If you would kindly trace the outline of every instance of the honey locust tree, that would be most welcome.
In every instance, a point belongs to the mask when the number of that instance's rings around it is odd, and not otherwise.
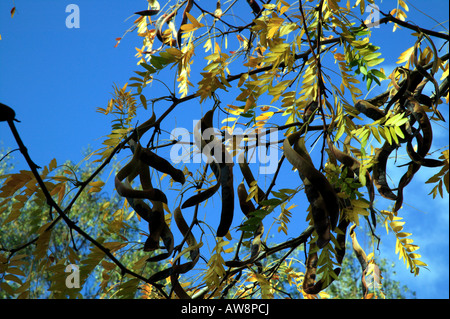
[[[383,254],[379,233],[386,230],[396,241],[395,251],[415,276],[426,266],[405,223],[409,217],[405,201],[417,201],[419,195],[406,192],[420,173],[431,186],[430,194],[420,194],[422,199],[443,197],[448,189],[448,145],[438,145],[432,132],[448,122],[448,24],[441,23],[435,28],[408,21],[409,6],[401,0],[394,7],[382,10],[372,1],[347,1],[329,0],[307,1],[164,1],[148,0],[129,29],[117,41],[117,46],[124,36],[142,38],[142,46],[136,49],[137,66],[129,82],[114,86],[113,97],[98,111],[111,121],[111,131],[91,158],[100,165],[91,175],[80,181],[70,202],[62,202],[58,199],[65,196],[67,180],[55,173],[56,163],[38,171],[20,140],[12,107],[1,105],[1,120],[9,125],[31,170],[3,176],[2,210],[11,199],[25,205],[36,192],[57,217],[44,219],[36,233],[35,253],[48,261],[55,273],[52,279],[60,291],[64,291],[64,265],[70,261],[71,255],[61,256],[58,267],[50,258],[49,244],[56,219],[67,231],[83,238],[91,245],[90,255],[79,264],[89,265],[81,275],[83,279],[96,268],[120,274],[120,282],[114,281],[117,277],[104,277],[105,284],[119,287],[115,296],[161,298],[281,298],[288,297],[280,277],[294,285],[304,298],[326,297],[325,290],[333,281],[339,280],[348,241],[359,262],[364,298],[384,297],[381,272],[374,254]],[[115,229],[99,237],[94,236],[77,221],[72,209],[83,192],[97,192],[109,186],[95,178],[110,166],[113,157],[124,161],[114,176],[114,189],[125,201]],[[147,256],[135,264],[126,264],[121,260],[133,244],[126,236],[113,237],[121,232],[126,218],[137,218],[145,225],[140,246]],[[395,49],[374,41],[380,35],[400,33],[409,45]],[[288,257],[301,246],[305,248],[304,260],[297,259],[299,268],[290,266]],[[370,228],[368,239],[370,253],[357,242],[367,234],[356,231],[363,224]],[[3,269],[10,266],[18,252],[2,254]],[[148,273],[147,265],[164,263],[163,270]],[[2,227],[18,218],[21,214],[14,209]],[[389,72],[383,68],[384,63],[396,64]],[[18,290],[27,291],[24,284]],[[66,246],[72,245],[68,236]]]

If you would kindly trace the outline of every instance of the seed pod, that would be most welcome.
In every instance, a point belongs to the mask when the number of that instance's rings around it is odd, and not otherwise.
[[[238,157],[239,166],[243,176],[248,186],[249,187],[253,186],[251,185],[255,180],[253,174],[250,169],[246,159],[245,154],[244,152],[241,152]],[[258,192],[257,194],[257,198],[255,197],[256,201],[259,202],[265,199],[265,193],[258,185],[257,188]]]
[[[337,196],[333,188],[324,175],[314,168],[312,161],[305,148],[303,139],[299,139],[301,132],[297,132],[287,137],[283,144],[284,153],[289,162],[298,170],[299,174],[305,185],[305,192],[311,205],[311,212],[315,228],[319,238],[318,243],[319,248],[323,248],[330,240],[330,236],[329,232],[336,227],[337,221],[339,217],[339,204]],[[292,148],[291,143],[295,143],[295,150]]]
[[[158,201],[162,202],[167,203],[167,198],[165,194],[160,190],[156,189],[151,189],[137,190],[133,189],[128,185],[122,182],[126,178],[133,175],[133,179],[139,172],[140,164],[139,156],[140,158],[141,149],[140,144],[137,144],[132,160],[128,163],[116,174],[115,179],[115,187],[119,195],[125,197],[147,199],[154,201]]]
[[[384,111],[383,111],[377,107],[368,102],[364,100],[358,100],[355,105],[355,107],[357,110],[375,121],[380,119],[384,117],[385,115]]]
[[[360,164],[358,160],[343,152],[336,147],[334,145],[331,140],[329,136],[327,136],[327,140],[328,146],[330,150],[331,155],[344,165],[348,170],[350,176],[353,177],[353,173],[359,174]],[[375,209],[373,208],[374,198],[375,197],[373,183],[372,179],[368,170],[367,169],[365,174],[366,180],[366,187],[368,191],[369,195],[369,208],[371,212],[372,224],[376,225]]]
[[[387,182],[386,175],[386,171],[387,161],[390,154],[396,147],[396,145],[385,142],[382,147],[375,151],[374,160],[375,164],[373,166],[373,171],[372,175],[374,184],[378,191],[380,195],[388,199],[395,200],[398,198],[392,191],[389,186]]]
[[[159,248],[159,241],[164,225],[164,212],[155,207],[153,207],[149,215],[150,222],[149,223],[149,231],[150,235],[144,245],[144,251],[151,251],[155,250]]]
[[[252,217],[249,214],[254,211],[257,210],[251,201],[247,201],[248,194],[246,190],[243,182],[241,182],[238,186],[237,190],[240,206],[242,211],[247,218],[248,218]]]
[[[306,264],[306,271],[303,283],[303,291],[308,294],[317,294],[324,289],[326,289],[339,275],[341,271],[341,268],[336,268],[333,270],[334,274],[328,282],[323,278],[316,282],[315,281],[317,268],[317,264],[318,260],[317,253],[315,246],[315,244],[311,244]]]
[[[188,225],[185,220],[182,214],[180,207],[177,207],[174,211],[174,218],[178,228],[188,244],[190,246],[196,246],[197,242],[194,236],[190,230]],[[199,253],[199,249],[194,250],[196,249],[190,251],[190,254],[191,260],[195,260]]]
[[[159,156],[147,148],[143,148],[140,157],[141,161],[147,165],[152,167],[161,172],[170,175],[174,181],[184,184],[185,182],[185,178],[184,174],[181,170],[177,169],[170,164],[167,160]]]
[[[227,263],[227,266],[234,267],[242,266],[243,265],[253,263],[259,253],[261,244],[261,237],[264,231],[264,227],[262,221],[257,228],[254,233],[254,238],[252,242],[251,249],[251,256],[249,260],[240,262],[236,262],[232,261],[231,263]],[[243,181],[238,186],[237,190],[240,206],[242,211],[247,218],[253,217],[250,214],[256,210],[256,209],[252,202],[247,200],[248,194],[246,190]]]
[[[170,229],[163,219],[161,223],[162,227],[159,231],[160,231],[160,237],[162,240],[167,251],[167,252],[154,256],[150,257],[145,261],[149,262],[157,262],[165,259],[169,257],[172,253],[174,249],[174,240],[173,235]],[[153,244],[153,240],[152,242],[149,244]],[[144,247],[144,252],[145,250],[145,245]]]
[[[215,162],[211,163],[211,168],[216,167],[217,168],[212,170],[215,174],[217,180],[216,184],[210,187],[204,191],[196,194],[189,198],[182,204],[181,208],[183,209],[194,206],[206,200],[215,194],[220,187],[220,181],[221,177],[220,173],[220,169],[219,165]]]
[[[234,199],[233,176],[233,163],[227,164],[221,164],[220,167],[222,195],[222,208],[220,222],[216,234],[217,237],[222,237],[227,234],[232,223],[234,212]]]
[[[181,37],[183,32],[181,28],[181,26],[182,26],[186,24],[188,19],[187,14],[188,13],[189,13],[192,8],[193,4],[193,0],[188,0],[188,2],[183,13],[182,21],[181,22],[180,27],[177,33],[177,39],[178,47],[181,48]]]
[[[151,16],[155,15],[159,13],[159,10],[142,10],[144,11],[135,12],[135,14],[137,14],[141,16]]]

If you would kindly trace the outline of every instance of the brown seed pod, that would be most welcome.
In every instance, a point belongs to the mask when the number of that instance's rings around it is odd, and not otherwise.
[[[143,172],[139,170],[140,166],[140,162],[139,157],[140,157],[141,149],[140,144],[137,144],[132,160],[128,163],[116,174],[115,179],[115,187],[119,195],[125,197],[147,199],[160,202],[167,203],[167,198],[165,194],[160,190],[156,189],[151,189],[137,190],[133,189],[128,185],[122,182],[126,178],[130,176],[134,177],[138,174]]]
[[[188,17],[187,18],[187,13],[189,13],[192,8],[193,4],[193,0],[188,0],[188,2],[183,13],[182,21],[181,22],[180,27],[177,33],[177,39],[178,47],[181,48],[181,40],[182,32],[181,26],[182,26],[187,23]]]
[[[241,152],[238,157],[239,166],[242,174],[249,188],[253,185],[251,185],[255,180],[255,179],[246,159],[245,152]],[[265,197],[265,193],[258,185],[257,188],[257,199],[255,196],[255,200],[258,202],[263,201]]]
[[[142,162],[151,167],[163,173],[170,175],[174,181],[184,184],[185,182],[185,177],[183,171],[179,170],[174,167],[165,159],[159,156],[147,148],[143,148],[141,152],[140,158]]]
[[[384,117],[385,115],[384,111],[364,100],[358,100],[355,105],[355,107],[358,111],[362,113],[368,117],[376,121]]]
[[[212,170],[215,174],[217,180],[216,184],[210,187],[204,191],[196,194],[189,198],[182,204],[181,208],[183,209],[194,206],[206,200],[212,196],[217,192],[220,187],[220,179],[221,179],[219,163],[218,165],[216,162],[212,162],[214,163],[211,163],[211,168],[216,167],[217,168]]]
[[[392,191],[387,182],[386,175],[386,171],[387,161],[390,154],[397,146],[396,144],[390,144],[387,142],[385,142],[382,147],[377,149],[374,156],[374,162],[372,175],[374,184],[378,191],[380,195],[388,199],[395,200],[398,198]]]
[[[222,190],[222,208],[220,222],[216,234],[217,237],[222,237],[227,234],[232,223],[234,212],[234,199],[233,176],[233,166],[232,162],[227,164],[220,164],[220,173],[221,175],[220,182]]]
[[[250,214],[256,210],[256,209],[252,202],[247,200],[248,194],[246,190],[243,181],[238,186],[237,191],[240,205],[242,212],[246,215],[247,219],[252,217]],[[261,245],[261,238],[263,234],[264,230],[264,226],[261,222],[256,230],[255,229],[254,237],[251,248],[251,255],[250,260],[244,263],[252,263],[259,253]]]
[[[190,246],[196,246],[197,242],[194,236],[190,230],[188,225],[185,220],[182,214],[180,207],[177,207],[174,211],[174,219],[176,223],[178,228],[188,244]],[[199,253],[199,249],[195,249],[190,251],[190,254],[191,260],[195,260]]]
[[[339,275],[341,271],[341,268],[336,268],[333,270],[334,274],[328,282],[323,278],[316,282],[315,281],[317,268],[317,264],[318,260],[317,253],[315,246],[315,244],[311,244],[306,264],[306,270],[302,288],[305,293],[310,294],[317,294],[324,289],[326,289]]]
[[[314,167],[311,159],[308,154],[304,145],[304,140],[299,138],[302,132],[296,132],[287,137],[283,144],[284,153],[289,162],[298,170],[299,174],[305,185],[305,192],[311,205],[311,213],[313,218],[314,226],[318,235],[318,244],[319,248],[323,248],[330,240],[330,230],[335,229],[339,215],[339,204],[337,196],[333,188],[328,181],[325,176]],[[295,151],[291,145],[293,142],[295,145]]]

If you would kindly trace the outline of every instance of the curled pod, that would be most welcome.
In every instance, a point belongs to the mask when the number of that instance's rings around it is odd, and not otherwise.
[[[331,239],[330,230],[330,223],[328,217],[327,208],[326,210],[324,199],[314,186],[311,184],[307,178],[303,178],[303,180],[308,201],[310,202],[311,208],[311,214],[316,232],[318,236],[317,243],[318,247],[321,248],[325,247]]]
[[[193,0],[188,0],[187,4],[183,13],[182,21],[181,22],[180,27],[177,33],[177,39],[178,47],[181,48],[181,37],[183,32],[181,28],[181,26],[185,25],[186,24],[188,19],[187,14],[188,13],[189,13],[192,8],[193,4]]]
[[[153,111],[152,114],[152,116],[146,121],[137,127],[136,132],[138,138],[135,140],[139,140],[142,136],[144,134],[152,127],[153,127],[156,119],[156,115]]]
[[[352,239],[352,246],[354,251],[361,266],[363,272],[367,267],[368,263],[368,259],[364,251],[359,244],[356,235],[355,231],[356,225],[352,225],[349,230],[351,239]]]
[[[364,100],[358,100],[355,105],[355,107],[358,111],[362,113],[368,117],[376,121],[384,117],[385,115],[384,111]]]
[[[360,246],[356,237],[356,232],[355,234],[354,230],[356,227],[356,225],[352,225],[350,228],[350,236],[352,240],[352,246],[354,251],[361,266],[362,272],[362,276],[363,288],[362,286],[363,291],[363,295],[366,295],[367,290],[367,286],[365,283],[365,276],[369,261],[364,251],[361,246]]]
[[[160,231],[160,237],[162,240],[165,248],[167,252],[154,256],[150,257],[145,261],[149,262],[156,262],[169,258],[172,253],[174,249],[174,240],[173,235],[170,229],[167,224],[163,220],[162,222],[162,228]],[[145,250],[145,245],[144,247],[144,252]]]
[[[240,207],[242,211],[247,218],[251,218],[250,213],[256,210],[256,209],[252,202],[251,201],[247,201],[248,194],[245,188],[245,186],[243,182],[242,182],[238,185],[237,190]]]
[[[143,148],[140,157],[141,161],[147,165],[163,173],[170,175],[174,181],[184,184],[185,182],[185,178],[184,174],[181,170],[177,169],[170,164],[167,160],[159,156],[147,148]]]
[[[142,172],[140,169],[141,166],[139,158],[142,149],[138,143],[135,148],[132,159],[116,174],[115,179],[115,187],[119,195],[125,197],[133,198],[148,199],[152,201],[158,201],[162,202],[167,203],[167,197],[161,190],[157,189],[151,189],[137,190],[133,189],[127,184],[122,181],[126,178],[130,181],[138,174]],[[133,178],[128,178],[131,176]]]
[[[247,218],[251,218],[250,213],[254,212],[256,209],[252,202],[247,200],[248,194],[246,190],[243,181],[238,186],[237,190],[240,206],[242,211]],[[262,221],[257,228],[254,233],[254,238],[252,242],[251,249],[251,255],[249,263],[253,261],[258,255],[260,251],[261,243],[261,238],[264,231],[264,227]]]
[[[354,173],[359,174],[360,162],[356,159],[349,155],[341,151],[336,147],[334,145],[331,140],[329,136],[327,136],[327,141],[330,152],[333,156],[347,168],[352,175]],[[375,197],[374,187],[372,179],[368,170],[367,169],[365,174],[366,180],[366,187],[368,191],[369,197],[369,208],[371,212],[372,223],[376,226],[376,222],[375,211],[373,205]]]
[[[241,152],[238,157],[238,161],[241,172],[249,188],[253,185],[251,185],[255,180],[255,179],[246,159],[245,152]],[[265,192],[257,185],[257,199],[255,196],[255,198],[258,203],[263,200],[264,200],[265,196]]]
[[[394,205],[393,212],[397,212],[401,207],[403,202],[403,191],[405,187],[409,184],[415,174],[420,169],[421,165],[413,162],[408,165],[408,169],[405,173],[401,178],[399,182],[398,189],[397,197]]]
[[[177,207],[174,211],[174,219],[176,223],[178,228],[188,244],[188,245],[192,247],[197,245],[197,242],[194,236],[190,230],[188,225],[185,220],[182,214],[180,207]],[[191,250],[190,253],[191,260],[195,260],[199,253],[198,249],[194,250]]]
[[[164,219],[164,212],[157,207],[153,207],[150,212],[149,217],[149,224],[148,222],[149,230],[149,236],[144,245],[144,251],[151,251],[155,250],[159,248],[159,240],[165,224]]]
[[[286,158],[290,161],[293,166],[297,168],[300,177],[304,183],[305,193],[310,204],[311,214],[313,222],[318,238],[317,243],[319,248],[323,248],[330,240],[330,222],[329,215],[323,197],[318,190],[318,187],[311,182],[305,175],[306,170],[313,169],[312,162],[309,156],[303,158],[301,155],[300,145],[296,144],[295,146],[296,150],[292,149],[287,137],[283,147]]]
[[[393,150],[397,147],[394,143],[392,144],[385,142],[381,148],[379,148],[375,151],[374,158],[375,163],[373,166],[373,170],[372,175],[374,184],[378,191],[380,195],[388,199],[394,200],[398,199],[389,186],[387,182],[386,175],[386,171],[387,161],[389,156]]]
[[[319,170],[315,169],[309,154],[306,149],[304,140],[303,138],[299,138],[296,145],[295,151],[303,161],[300,167],[300,172],[306,177],[322,196],[327,213],[330,221],[332,231],[337,225],[339,217],[339,201],[336,193],[333,187],[328,180]]]
[[[339,217],[339,205],[338,198],[333,188],[328,181],[325,176],[314,167],[311,159],[305,148],[303,139],[299,139],[300,131],[289,136],[284,140],[283,147],[284,154],[290,163],[298,170],[299,174],[305,185],[305,191],[309,202],[310,202],[314,225],[319,237],[319,244],[320,248],[324,247],[330,239],[329,231],[335,228]],[[295,150],[292,148],[291,143],[296,143]]]
[[[137,214],[146,221],[148,222],[149,236],[144,244],[144,251],[151,251],[155,250],[159,248],[159,239],[161,234],[162,228],[162,222],[160,216],[153,211],[145,202],[140,199],[136,199],[128,197],[127,196],[127,200],[130,205]]]
[[[200,152],[206,156],[208,160],[208,162],[212,162],[211,151],[212,145],[209,145],[214,140],[213,136],[206,141],[203,136],[205,131],[212,128],[212,123],[213,119],[214,109],[212,109],[205,113],[201,120],[197,122],[194,128],[194,140],[195,144]],[[206,151],[205,148],[208,144],[208,149]]]
[[[339,264],[342,264],[343,259],[345,256],[345,250],[346,233],[349,223],[349,221],[345,218],[343,218],[340,222],[337,228],[338,228],[338,233],[336,239],[337,244],[335,248],[336,252],[336,259]]]
[[[175,10],[170,13],[161,15],[157,20],[155,24],[156,34],[157,38],[164,44],[166,43],[164,39],[163,34],[162,28],[164,24],[169,22],[176,14],[177,13],[176,10]]]
[[[210,166],[211,168],[216,167],[213,170],[214,173],[217,181],[216,184],[210,187],[204,191],[196,194],[189,198],[182,204],[181,208],[183,209],[194,206],[206,200],[212,196],[217,192],[220,187],[220,181],[221,177],[219,164],[215,162],[213,162]]]
[[[333,270],[334,274],[328,281],[323,278],[316,282],[315,280],[316,278],[317,264],[318,262],[317,251],[311,252],[311,251],[315,250],[315,244],[311,244],[306,264],[306,270],[304,279],[303,284],[303,291],[308,294],[317,294],[324,289],[326,289],[339,275],[341,271],[341,268],[336,268]]]
[[[413,162],[428,167],[437,167],[445,165],[445,162],[438,160],[425,158],[425,157],[431,148],[433,137],[432,127],[428,117],[422,106],[413,98],[408,98],[407,107],[408,109],[417,121],[423,134],[423,138],[417,130],[413,135],[412,138],[408,140],[407,145],[407,152]],[[417,153],[412,146],[411,140],[416,136],[419,147]]]
[[[311,252],[313,248],[314,244],[310,244],[310,251],[307,258],[306,265],[306,270],[302,288],[306,293],[311,294],[315,294],[319,292],[314,290],[315,282],[317,267],[317,263],[318,259],[317,252]]]
[[[343,152],[336,147],[334,145],[331,140],[329,136],[327,134],[327,138],[326,136],[328,146],[333,156],[353,173],[354,172],[355,172],[359,169],[360,165],[359,161],[354,158],[351,156]]]
[[[228,232],[233,220],[234,210],[234,198],[233,175],[233,164],[232,163],[228,164],[220,164],[220,172],[221,176],[220,181],[222,192],[222,207],[220,220],[219,225],[217,229],[216,236],[221,237],[225,236]]]
[[[116,176],[115,181],[115,185],[116,189],[120,196],[144,199],[148,199],[152,201],[159,201],[167,204],[167,199],[166,195],[162,191],[158,189],[144,190],[135,190],[125,186],[124,185]]]
[[[182,287],[179,283],[178,278],[179,274],[183,274],[191,270],[195,266],[199,259],[200,254],[198,253],[195,258],[191,261],[179,265],[179,260],[181,256],[182,256],[189,251],[197,250],[203,245],[201,243],[194,246],[190,246],[185,250],[179,253],[173,260],[172,272],[170,274],[170,278],[172,285],[172,287],[179,298],[184,299],[191,299],[191,298]]]

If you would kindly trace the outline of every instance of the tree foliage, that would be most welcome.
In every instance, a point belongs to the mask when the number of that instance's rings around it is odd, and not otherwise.
[[[102,273],[102,289],[106,297],[191,298],[283,298],[287,295],[278,279],[283,278],[305,298],[326,297],[325,289],[347,271],[344,256],[349,254],[346,243],[350,241],[361,268],[362,298],[384,297],[381,269],[372,253],[367,254],[359,244],[355,228],[362,223],[369,224],[372,247],[378,247],[377,230],[382,226],[397,239],[396,252],[415,276],[427,264],[422,261],[412,234],[404,231],[403,202],[408,195],[405,190],[417,173],[425,171],[433,188],[429,195],[435,198],[448,191],[449,147],[440,150],[439,158],[433,158],[433,129],[448,120],[448,110],[442,107],[448,103],[448,54],[441,54],[435,42],[444,40],[448,51],[449,34],[428,29],[406,21],[409,8],[402,0],[391,12],[382,12],[371,0],[265,1],[260,0],[203,2],[192,0],[164,1],[148,0],[148,8],[138,12],[133,25],[117,42],[134,33],[142,39],[142,47],[136,48],[137,66],[128,83],[114,86],[113,96],[100,111],[111,121],[111,130],[103,140],[103,147],[93,152],[88,159],[99,165],[87,175],[77,167],[60,171],[55,160],[41,169],[34,164],[21,140],[15,124],[16,113],[1,103],[0,120],[8,124],[30,169],[1,176],[0,207],[2,229],[12,223],[25,222],[30,235],[16,236],[19,243],[1,247],[1,289],[10,295],[25,297],[30,293],[30,274],[22,270],[32,265],[52,274],[50,291],[57,297],[77,297],[77,292],[65,286],[64,269],[68,263],[79,264],[82,283],[95,271]],[[108,185],[100,177],[115,157],[123,161],[120,169],[114,172],[114,190],[124,201],[121,207],[107,199],[99,206],[88,207],[102,216],[94,226],[77,219],[76,206],[89,204],[89,197],[107,189]],[[372,43],[371,35],[378,32],[390,32],[389,27],[411,39],[411,46],[403,49],[390,75],[380,65],[385,61],[383,43]],[[305,246],[302,270],[285,261],[297,248]],[[128,222],[137,219],[149,228],[139,233],[143,242],[135,243]],[[80,257],[74,237],[84,241],[89,252]],[[137,247],[145,252],[139,260],[128,257]],[[33,204],[41,208],[39,218],[30,213]],[[181,127],[196,119],[191,131]],[[63,246],[55,257],[55,246]],[[163,264],[162,269],[147,265]],[[65,231],[65,237],[55,235]]]

